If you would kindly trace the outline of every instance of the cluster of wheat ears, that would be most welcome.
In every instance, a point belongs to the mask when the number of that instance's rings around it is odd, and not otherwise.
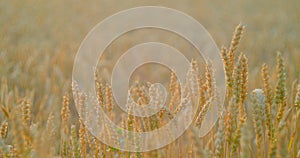
[[[66,91],[61,100],[60,114],[52,112],[48,113],[43,112],[49,98],[54,97],[50,94],[35,102],[34,91],[21,91],[17,88],[9,85],[7,80],[4,76],[1,83],[1,94],[0,98],[1,110],[0,119],[1,123],[0,132],[0,157],[16,157],[96,157],[171,157],[239,157],[243,158],[252,157],[287,157],[300,158],[300,83],[296,80],[290,88],[288,88],[285,66],[285,62],[281,53],[277,53],[277,64],[276,85],[272,86],[268,66],[264,63],[261,68],[261,79],[263,83],[263,89],[248,90],[248,59],[244,54],[237,51],[244,29],[244,25],[237,25],[229,47],[222,47],[220,52],[223,59],[227,90],[224,105],[218,102],[219,98],[213,70],[211,64],[206,64],[205,75],[199,74],[199,64],[193,60],[186,78],[186,84],[182,90],[174,72],[171,72],[169,91],[170,98],[164,107],[156,114],[149,117],[138,117],[130,114],[130,108],[128,114],[119,115],[115,107],[110,85],[101,81],[101,74],[95,74],[95,83],[97,91],[97,104],[94,110],[103,109],[109,118],[114,121],[121,127],[128,130],[137,132],[154,130],[163,126],[181,111],[191,104],[196,108],[196,114],[193,123],[183,135],[170,144],[163,148],[147,152],[133,152],[123,151],[103,143],[90,133],[86,126],[84,121],[96,121],[89,118],[90,111],[86,111],[85,104],[86,95],[80,91],[75,82],[72,83],[72,90]],[[159,90],[149,87],[149,83],[136,83],[131,87],[128,100],[137,102],[141,106],[148,104],[151,97],[156,105],[163,101]],[[199,138],[199,130],[210,108],[217,108],[219,119],[211,131],[205,137]],[[110,131],[104,128],[106,139],[113,139],[117,142],[122,141],[112,135]],[[106,123],[99,119],[97,123],[105,127]],[[74,110],[74,103],[76,103],[79,115]],[[194,95],[200,99],[193,100]],[[52,91],[58,90],[53,87]],[[181,98],[185,99],[181,103]]]

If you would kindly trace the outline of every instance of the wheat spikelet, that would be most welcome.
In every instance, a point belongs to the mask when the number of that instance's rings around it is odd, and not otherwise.
[[[272,126],[272,112],[271,114],[272,106],[272,92],[271,90],[269,78],[270,78],[268,70],[268,66],[265,64],[263,64],[262,68],[261,72],[262,71],[263,84],[264,84],[263,92],[266,98],[265,105],[266,103],[265,109],[266,119],[267,133],[269,141],[271,140],[273,136],[273,132],[274,130]]]
[[[205,79],[203,77],[199,76],[198,77],[198,81],[197,79],[198,84],[199,88],[198,86],[199,100],[199,104],[197,109],[197,113],[195,114],[199,114],[200,111],[203,107],[206,101],[206,96],[205,83]]]
[[[68,126],[67,124],[69,119],[70,114],[69,105],[69,99],[68,95],[64,95],[63,98],[61,113],[62,121],[63,128],[64,134],[67,134]]]
[[[72,157],[78,158],[79,156],[80,158],[80,152],[77,138],[76,133],[76,129],[75,125],[71,125],[71,137],[72,151],[71,149]]]
[[[232,71],[234,67],[235,56],[235,52],[238,47],[239,43],[240,43],[241,37],[242,37],[245,26],[244,26],[241,24],[239,24],[235,29],[231,42],[228,52],[229,62],[230,60],[230,67]]]
[[[77,103],[79,115],[82,120],[86,120],[86,109],[85,105],[86,97],[84,93],[80,92],[78,94],[77,100],[76,104]]]
[[[234,79],[233,94],[236,98],[236,103],[241,102],[242,94],[242,88],[243,80],[242,82],[243,78],[242,80],[243,65],[242,60],[243,56],[242,53],[239,57],[238,64],[235,68],[234,71]]]
[[[18,117],[21,111],[20,111],[21,109],[17,108],[19,109],[14,109],[14,110],[11,115],[10,120],[14,124],[11,124],[11,130],[13,137],[13,147],[15,152],[13,152],[17,155],[23,154],[27,147],[28,147],[26,143],[26,139],[29,137],[28,128],[25,128],[23,122],[23,118],[20,118]],[[21,105],[24,103],[22,102],[20,105]]]
[[[198,91],[199,93],[199,89],[197,88],[201,87],[199,85],[199,81],[198,83],[200,75],[199,70],[198,62],[197,61],[193,59],[191,62],[191,69],[195,72],[196,76],[196,80],[197,80],[195,84],[197,84],[198,87],[196,88]]]
[[[100,106],[103,106],[104,104],[104,99],[103,88],[103,84],[101,82],[97,81],[96,81],[97,99]]]
[[[208,111],[210,106],[211,106],[212,98],[208,100],[204,105],[196,119],[195,124],[196,127],[201,127],[202,121],[203,123],[204,118],[206,115]]]
[[[283,58],[281,53],[279,51],[277,54],[277,82],[275,96],[275,102],[277,106],[277,109],[279,106],[279,108],[277,112],[276,121],[277,119],[277,124],[279,123],[283,115],[285,109],[286,103],[286,75]]]
[[[148,98],[146,96],[145,91],[145,87],[141,85],[138,85],[137,88],[136,92],[137,94],[138,99],[137,103],[140,105],[144,105],[147,104],[148,100]]]
[[[50,113],[47,119],[46,128],[47,133],[49,137],[53,137],[55,133],[55,131],[53,127],[54,125],[54,115],[51,113]]]
[[[22,103],[22,108],[23,118],[23,122],[24,126],[29,127],[30,125],[31,115],[31,111],[30,107],[31,109],[31,104],[29,100],[25,99],[24,99]]]
[[[107,109],[109,113],[113,110],[113,103],[112,92],[111,87],[107,84],[106,83],[105,90],[105,103],[106,109]]]
[[[169,109],[173,111],[174,109],[175,104],[179,101],[177,100],[180,100],[180,94],[179,87],[180,89],[179,84],[178,82],[175,87],[176,87],[175,90],[176,88],[175,92],[171,97],[169,104]]]
[[[245,116],[241,116],[239,120],[239,122],[237,126],[237,128],[234,135],[233,140],[232,147],[232,151],[231,151],[232,153],[236,152],[239,145],[239,144],[241,137],[241,129],[243,126],[246,120],[246,117]]]
[[[127,109],[127,116],[128,114],[127,121],[127,128],[131,130],[133,130],[133,119],[134,119],[132,115],[132,112],[134,105],[135,104],[133,99],[129,93],[127,100],[127,105],[126,103]]]
[[[226,140],[228,144],[228,147],[231,147],[231,151],[229,156],[235,152],[236,152],[240,140],[241,134],[241,129],[245,121],[244,109],[243,104],[245,100],[247,95],[248,73],[248,65],[247,58],[241,53],[240,57],[239,58],[237,67],[234,69],[233,74],[234,79],[233,84],[233,97],[230,99],[229,106],[227,113],[226,130],[225,135],[226,133]],[[231,91],[230,93],[229,91],[227,96],[231,96]],[[237,122],[237,119],[239,113],[239,118]]]
[[[11,145],[9,145],[9,156],[12,157],[20,157],[20,153],[19,155],[17,148]]]
[[[127,105],[127,122],[126,126],[127,130],[131,131],[135,131],[136,130],[135,121],[135,116],[132,115],[132,110],[134,110],[133,108],[134,106],[132,104],[134,103],[134,102],[131,97],[130,94],[128,98],[127,104],[130,104],[132,105],[129,105]],[[128,133],[128,135],[126,136],[129,142],[126,142],[126,144],[129,148],[130,144],[129,143],[131,139],[135,139],[132,137],[134,136],[130,134],[132,133]],[[128,153],[129,157],[131,154],[129,151]]]
[[[264,108],[263,106],[264,100],[260,99],[261,98],[265,97],[263,96],[262,95],[262,90],[258,89],[257,89],[253,91],[251,102],[253,107],[253,120],[255,132],[256,138],[256,142],[257,155],[261,155],[261,148],[263,136],[263,120],[262,120],[264,116],[263,115]]]
[[[284,61],[282,54],[279,51],[277,54],[277,80],[276,91],[275,98],[276,104],[279,104],[284,102],[286,98],[286,75]]]
[[[0,131],[0,135],[2,139],[6,138],[8,129],[8,122],[6,121],[4,121],[1,126]]]
[[[190,91],[191,91],[191,95],[193,96],[197,96],[198,94],[198,83],[197,78],[198,74],[196,68],[194,67],[196,67],[194,63],[193,62],[194,62],[193,60],[191,64],[189,70],[187,74],[187,79]]]
[[[275,139],[272,139],[269,152],[268,153],[268,157],[273,158],[277,157],[276,156],[277,146],[277,139],[273,138]]]
[[[99,155],[101,150],[100,141],[97,139],[95,139],[95,145],[94,152],[95,150],[94,154],[94,158],[99,158],[100,156]]]
[[[61,147],[60,152],[61,150],[61,156],[67,156],[67,142],[66,137],[68,133],[68,123],[70,115],[69,102],[69,97],[66,93],[63,97],[61,112],[62,131],[61,144],[62,144]],[[49,125],[47,129],[50,131],[51,130],[50,123],[51,119],[52,121],[51,115],[49,115],[48,120]]]
[[[228,56],[228,55],[227,51],[228,52],[227,48],[223,46],[221,49],[221,54],[224,66],[224,69],[226,77],[227,94],[227,98],[230,98],[232,93],[233,83],[233,77],[232,79],[233,70],[231,68],[231,62]]]
[[[103,89],[103,85],[99,78],[97,73],[96,72],[95,70],[94,74],[94,78],[96,89],[97,100],[99,105],[102,106],[104,105],[104,98]]]
[[[239,108],[240,109],[239,112],[240,110],[239,115],[239,120],[233,137],[232,148],[231,152],[234,153],[236,152],[239,145],[239,144],[241,137],[241,130],[243,127],[246,121],[246,116],[244,112],[244,108],[242,103],[240,103]]]
[[[225,124],[224,120],[224,116],[225,115],[221,114],[219,119],[217,131],[215,140],[215,144],[216,152],[215,150],[216,156],[221,158],[224,152],[224,148],[225,136],[225,129],[224,124]]]
[[[176,93],[175,92],[175,88],[177,81],[175,72],[172,70],[171,73],[170,77],[169,92],[172,94]]]
[[[205,86],[206,92],[207,90],[208,97],[214,97],[214,91],[212,90],[216,89],[214,87],[214,76],[212,68],[212,63],[209,62],[206,66],[206,71],[205,75],[206,81]]]
[[[192,59],[191,64],[192,69],[196,72],[197,72],[197,75],[199,71],[199,67],[198,64],[196,60]]]
[[[170,97],[169,108],[170,110],[174,110],[175,103],[179,100],[177,99],[180,98],[179,93],[180,93],[179,90],[179,84],[176,78],[174,71],[172,71],[171,74],[169,89],[170,93],[171,97],[170,95],[171,99]]]
[[[287,103],[286,102],[286,75],[283,58],[281,53],[279,51],[277,54],[277,81],[275,97],[275,102],[278,108],[276,119],[277,123],[278,126],[278,124],[281,120],[283,116],[284,111]]]
[[[82,121],[83,120],[79,120],[80,126],[78,134],[79,132],[80,151],[81,155],[81,156],[85,158],[86,158],[86,144],[85,131],[85,127]]]
[[[89,156],[89,150],[94,150],[95,148],[95,137],[92,136],[92,135],[86,127],[86,131],[85,134],[86,138],[87,142],[86,140],[87,144],[87,156]]]
[[[241,102],[242,104],[240,105],[243,105],[245,101],[248,94],[248,60],[245,55],[242,55],[241,62],[242,69],[241,76]]]
[[[226,109],[225,122],[225,139],[227,144],[227,148],[229,148],[231,145],[233,140],[233,136],[236,126],[236,120],[238,111],[238,107],[236,103],[236,97],[234,96],[230,99],[228,108]]]

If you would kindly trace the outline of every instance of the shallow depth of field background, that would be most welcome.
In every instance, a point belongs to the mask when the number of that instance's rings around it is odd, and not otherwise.
[[[150,5],[170,7],[189,14],[197,20],[209,31],[219,48],[223,45],[228,46],[230,42],[235,26],[240,23],[246,26],[245,32],[238,50],[244,52],[249,60],[249,90],[262,87],[260,72],[261,65],[266,62],[270,67],[272,73],[271,82],[275,85],[275,68],[277,51],[282,52],[286,62],[289,89],[292,81],[300,78],[300,5],[300,1],[296,0],[283,1],[277,0],[260,0],[238,1],[228,0],[202,1],[190,0],[183,1],[167,0],[127,0],[120,1],[104,0],[93,1],[67,0],[0,0],[0,78],[6,78],[10,89],[18,88],[21,94],[27,94],[34,93],[34,106],[32,110],[36,120],[45,120],[51,111],[58,112],[54,115],[59,115],[61,106],[62,96],[69,87],[71,78],[73,60],[81,42],[89,31],[98,23],[106,17],[122,10],[139,6]],[[111,46],[107,52],[107,60],[114,57],[113,53],[119,53],[129,48],[132,44],[130,40],[147,38],[146,33],[137,32],[136,34],[124,36],[115,46]],[[101,63],[110,68],[109,61]],[[169,42],[175,47],[181,44]],[[41,106],[44,110],[40,112]]]

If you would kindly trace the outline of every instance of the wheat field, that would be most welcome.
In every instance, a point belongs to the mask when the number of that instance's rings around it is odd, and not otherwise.
[[[299,41],[300,23],[296,21],[300,18],[300,3],[295,0],[287,1],[244,1],[238,2],[231,0],[227,2],[217,0],[212,2],[206,1],[146,1],[133,0],[129,1],[86,1],[70,0],[62,1],[26,0],[22,1],[14,0],[7,1],[1,0],[0,5],[0,127],[0,157],[10,158],[19,157],[105,158],[113,157],[120,158],[141,157],[174,158],[196,158],[200,157],[209,158],[300,158],[300,45]],[[196,115],[190,127],[175,141],[162,148],[146,152],[135,152],[123,151],[103,143],[87,129],[84,121],[92,121],[107,126],[101,119],[93,120],[89,117],[90,111],[85,111],[85,100],[88,96],[81,91],[76,82],[72,80],[73,61],[80,44],[90,29],[106,17],[118,11],[142,5],[160,5],[184,11],[202,23],[213,37],[220,50],[226,77],[226,95],[224,103],[218,103],[219,98],[215,75],[210,63],[203,64],[200,60],[191,60],[184,91],[173,71],[162,68],[147,66],[130,79],[130,94],[127,100],[133,100],[141,106],[149,104],[150,96],[160,103],[162,99],[158,90],[150,88],[149,84],[159,76],[167,89],[169,95],[166,103],[159,113],[149,117],[139,117],[120,111],[113,97],[111,85],[106,81],[112,68],[112,64],[120,54],[141,41],[152,41],[141,30],[125,35],[109,46],[95,71],[94,78],[97,96],[97,105],[95,111],[102,109],[110,119],[121,127],[130,131],[143,132],[155,130],[163,126],[190,104],[196,108]],[[158,35],[156,40],[177,46],[179,50],[185,51],[187,56],[192,56],[193,51],[186,42],[171,34],[149,29],[148,32]],[[199,132],[208,111],[211,107],[217,107],[218,119],[211,131],[203,137],[199,137]],[[111,135],[112,131],[103,128],[107,138],[119,143],[123,141]],[[143,73],[144,69],[154,71],[151,75]],[[180,102],[182,97],[192,102]],[[196,101],[192,100],[195,96],[200,98]],[[142,74],[142,80],[137,74]]]

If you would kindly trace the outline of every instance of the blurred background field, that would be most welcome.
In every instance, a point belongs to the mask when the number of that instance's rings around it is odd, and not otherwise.
[[[184,1],[164,0],[133,0],[123,1],[101,0],[87,0],[83,1],[77,0],[21,0],[0,0],[0,75],[2,79],[1,104],[10,109],[18,103],[14,96],[27,97],[33,102],[32,111],[33,115],[32,122],[41,122],[37,128],[44,128],[50,113],[54,115],[59,123],[62,100],[63,96],[70,88],[73,61],[81,42],[87,34],[95,25],[108,16],[122,10],[134,7],[149,5],[170,7],[189,14],[201,23],[209,32],[220,49],[222,45],[229,46],[235,26],[241,23],[246,26],[245,32],[237,52],[242,52],[247,56],[249,63],[249,89],[262,88],[263,84],[261,77],[261,66],[264,62],[270,66],[271,77],[270,81],[274,89],[276,81],[276,55],[278,51],[282,52],[286,62],[288,90],[292,90],[292,81],[300,79],[300,0],[284,0],[251,0],[247,1],[221,0],[210,1],[206,0],[188,0]],[[137,32],[125,36],[107,50],[107,59],[113,59],[114,55],[127,49],[137,43],[130,40],[138,36],[142,41],[148,38],[142,32]],[[183,43],[176,43],[165,40],[175,47]],[[104,60],[103,65],[109,67],[109,62]],[[6,120],[5,116],[0,115],[1,120]],[[178,37],[174,37],[175,41],[180,41]],[[60,148],[58,143],[55,147]]]

